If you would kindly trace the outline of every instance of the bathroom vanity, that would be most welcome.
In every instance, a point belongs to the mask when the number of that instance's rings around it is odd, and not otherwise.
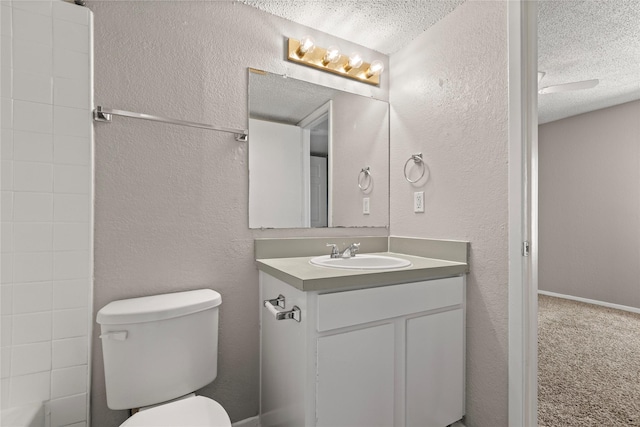
[[[387,252],[380,254],[410,261],[412,266],[397,269],[355,270],[320,267],[309,262],[313,257],[305,256],[258,259],[261,301],[261,426],[353,427],[358,426],[403,426],[444,427],[462,418],[464,414],[464,377],[465,273],[469,270],[465,255],[464,262]]]

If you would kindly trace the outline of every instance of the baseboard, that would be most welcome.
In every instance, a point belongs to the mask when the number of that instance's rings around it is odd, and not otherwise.
[[[578,297],[550,292],[546,291],[538,290],[538,294],[571,300],[585,303],[597,305],[629,312],[640,314],[640,308],[638,308],[627,306],[595,300]]]
[[[232,424],[232,427],[260,427],[260,421],[258,416],[257,416],[255,417],[254,417],[243,420],[237,422]],[[461,422],[463,421],[459,421],[451,425],[451,427],[467,427]]]
[[[260,427],[260,421],[258,416],[257,416],[243,420],[237,422],[232,424],[232,427]]]

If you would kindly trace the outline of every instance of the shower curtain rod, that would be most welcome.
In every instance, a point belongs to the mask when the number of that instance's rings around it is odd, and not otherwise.
[[[205,124],[151,115],[142,113],[138,113],[122,110],[105,108],[101,106],[97,106],[93,113],[94,121],[107,122],[112,122],[112,115],[153,121],[178,125],[205,129],[231,133],[235,134],[236,138],[235,139],[240,142],[247,142],[248,131],[244,130],[221,127]]]

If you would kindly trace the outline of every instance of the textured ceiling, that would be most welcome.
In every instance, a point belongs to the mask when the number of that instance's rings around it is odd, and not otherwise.
[[[466,0],[297,0],[238,0],[264,11],[361,45],[388,55],[397,51],[421,33],[444,17]]]
[[[640,0],[578,1],[539,1],[539,33],[538,42],[539,70],[546,73],[540,85],[545,86],[592,79],[600,79],[599,85],[592,89],[543,95],[539,95],[539,122],[543,123],[631,101],[640,99]]]
[[[539,1],[539,70],[547,72],[540,86],[544,86],[600,78],[600,84],[593,89],[544,95],[539,95],[539,112],[540,124],[626,102],[640,99],[640,0],[556,0],[546,1]],[[388,55],[393,54],[456,8],[463,0],[237,0],[267,12],[362,45]]]
[[[335,97],[339,91],[326,87],[299,80],[270,73],[249,73],[249,112],[250,118],[277,122],[295,125],[327,102]]]

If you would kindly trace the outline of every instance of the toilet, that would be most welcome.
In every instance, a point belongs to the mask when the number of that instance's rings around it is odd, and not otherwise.
[[[197,426],[218,427],[231,427],[230,419],[223,407],[214,400],[192,393],[212,382],[217,377],[218,312],[221,301],[220,294],[210,289],[197,290],[114,301],[99,310],[96,321],[100,324],[107,399],[109,409],[141,409],[123,423],[121,427]]]

